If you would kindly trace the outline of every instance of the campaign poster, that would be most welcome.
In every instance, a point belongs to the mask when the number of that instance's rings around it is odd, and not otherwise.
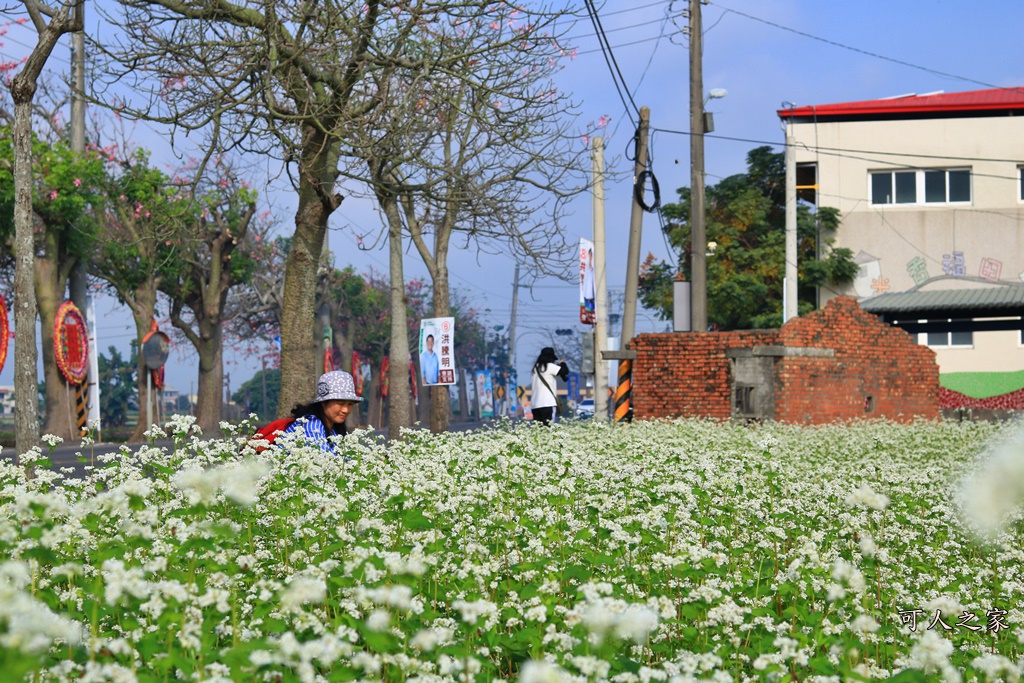
[[[421,379],[424,386],[439,385],[454,385],[456,380],[454,356],[454,318],[450,317],[422,319],[420,324],[419,353]]]
[[[493,388],[490,370],[478,370],[476,373],[476,388],[480,409],[480,418],[486,418],[494,417],[494,407]]]
[[[516,417],[518,413],[517,378],[515,370],[510,370],[506,383],[506,394],[508,398],[508,412],[511,417]]]
[[[464,370],[464,377],[467,395],[468,414],[471,416],[477,414],[476,405],[476,390],[475,373],[470,370]]]
[[[585,324],[596,324],[596,289],[594,255],[594,247],[593,242],[581,237],[579,248],[579,273],[580,295],[580,323]]]

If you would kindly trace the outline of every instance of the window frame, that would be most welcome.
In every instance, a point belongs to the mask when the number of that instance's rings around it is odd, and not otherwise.
[[[919,343],[930,348],[943,349],[970,349],[974,348],[973,337],[973,331],[962,332],[958,333],[948,331],[944,333],[928,332],[921,332],[918,339]],[[965,334],[970,335],[970,341],[967,343],[953,343],[952,334]],[[945,334],[945,343],[932,343],[930,336],[940,334]]]
[[[973,188],[973,169],[969,167],[957,167],[878,170],[869,170],[868,175],[869,206],[877,207],[969,206],[973,204],[974,193]],[[967,174],[967,188],[968,198],[964,200],[950,200],[951,174],[964,172]],[[942,173],[944,201],[929,201],[928,196],[929,184],[935,190],[934,180],[937,173]],[[889,177],[889,189],[886,195],[887,201],[876,201],[876,178]],[[899,188],[897,177],[905,177],[911,174],[914,178],[912,201],[906,201],[907,187]],[[1024,202],[1024,166],[1020,166],[1021,187],[1019,201]]]

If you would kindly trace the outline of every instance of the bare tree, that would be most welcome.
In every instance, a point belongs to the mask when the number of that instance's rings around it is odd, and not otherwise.
[[[196,413],[197,423],[204,432],[209,434],[219,432],[223,402],[223,324],[229,290],[248,279],[256,264],[245,251],[248,233],[256,215],[256,194],[237,178],[230,167],[218,161],[216,178],[206,177],[198,182],[199,193],[194,202],[193,225],[184,229],[189,239],[178,245],[179,264],[174,273],[169,273],[161,280],[161,289],[171,300],[171,324],[182,333],[194,347],[199,358]]]
[[[15,324],[15,394],[21,397],[15,417],[16,450],[20,454],[37,444],[39,437],[38,412],[35,399],[37,389],[37,353],[35,328],[38,306],[34,290],[34,252],[32,198],[32,151],[31,108],[39,77],[58,39],[64,34],[82,30],[82,14],[76,11],[80,1],[70,0],[54,7],[31,0],[22,0],[38,33],[37,43],[20,72],[12,79],[11,92],[15,111],[13,131],[14,149],[15,222],[15,290],[14,294]]]
[[[563,49],[553,31],[563,11],[534,11],[495,2],[479,13],[465,12],[457,24],[433,24],[423,50],[430,51],[432,64],[441,55],[460,55],[443,68],[417,74],[398,71],[377,89],[386,105],[372,112],[372,127],[351,131],[352,154],[367,160],[392,241],[407,233],[422,259],[433,282],[433,315],[443,318],[451,314],[448,259],[454,235],[460,235],[461,247],[510,253],[536,273],[568,275],[571,249],[560,221],[565,200],[587,188],[587,148],[575,131],[571,106],[566,95],[554,89],[551,79]],[[444,431],[448,425],[449,401],[447,386],[432,387],[431,430]],[[407,336],[396,331],[393,340]]]
[[[383,68],[419,70],[426,66],[412,38],[422,22],[445,12],[446,3],[432,0],[401,1],[343,0],[313,4],[303,0],[270,0],[263,2],[209,2],[205,0],[118,0],[123,13],[113,21],[122,28],[121,38],[104,48],[106,80],[122,114],[166,123],[183,132],[203,131],[211,140],[206,149],[226,151],[236,149],[267,155],[286,165],[298,195],[295,228],[286,266],[281,325],[282,361],[281,410],[307,396],[316,374],[316,345],[308,331],[315,320],[315,295],[317,272],[329,217],[343,200],[337,186],[344,131],[363,120],[380,102],[367,75]],[[126,86],[147,98],[138,102],[123,93]],[[102,82],[94,94],[97,101],[108,100]]]
[[[111,175],[109,180],[102,238],[93,253],[91,272],[106,282],[120,302],[129,306],[136,329],[136,339],[139,349],[156,316],[158,295],[165,277],[181,265],[177,244],[182,241],[183,217],[190,211],[191,200],[184,188],[174,184],[166,174],[150,166],[146,152],[138,150],[123,155],[118,164],[118,172]],[[149,370],[140,351],[136,361],[139,406],[150,405],[149,384],[145,379]],[[141,418],[129,440],[141,441],[148,426]]]

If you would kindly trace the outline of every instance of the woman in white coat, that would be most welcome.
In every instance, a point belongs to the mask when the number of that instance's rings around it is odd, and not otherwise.
[[[566,380],[569,374],[569,369],[564,361],[556,359],[555,350],[551,347],[544,347],[540,353],[531,372],[532,378],[532,385],[531,406],[534,420],[545,425],[549,425],[553,417],[557,402],[555,393],[557,389],[557,379]]]

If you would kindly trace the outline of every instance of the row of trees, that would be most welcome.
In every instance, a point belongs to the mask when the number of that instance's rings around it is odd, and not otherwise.
[[[127,286],[119,295],[134,310],[146,311],[155,291],[165,292],[172,301],[171,319],[200,351],[200,365],[212,381],[200,390],[199,403],[212,405],[219,390],[219,338],[231,277],[244,277],[245,260],[238,251],[254,219],[254,198],[245,192],[219,193],[228,203],[215,203],[202,183],[235,183],[232,173],[207,173],[229,157],[257,157],[277,164],[296,192],[298,205],[278,288],[266,296],[277,297],[282,354],[281,406],[304,400],[319,368],[318,293],[327,223],[346,193],[373,197],[381,211],[390,248],[389,297],[392,311],[406,306],[402,259],[404,241],[411,240],[430,273],[432,315],[451,314],[447,259],[451,247],[495,249],[513,253],[536,272],[569,273],[560,221],[564,200],[585,188],[587,155],[566,94],[553,88],[552,77],[567,49],[559,41],[567,9],[538,4],[528,10],[510,3],[476,0],[466,2],[343,0],[313,5],[301,0],[208,3],[204,0],[120,0],[98,9],[108,28],[89,42],[94,79],[86,95],[93,104],[114,109],[119,116],[160,122],[198,142],[205,154],[182,186],[190,209],[179,209],[221,240],[205,242],[205,259],[220,264],[198,279],[155,240],[140,258],[178,265]],[[36,78],[58,35],[82,26],[71,18],[77,1],[47,8],[36,0],[23,0],[41,36],[15,93],[15,110],[34,96]],[[407,317],[390,316],[389,354],[396,358],[409,355]],[[447,425],[447,392],[434,390],[433,429]],[[411,418],[400,409],[390,412],[389,431],[396,436]],[[398,363],[392,365],[391,387],[407,391]],[[173,217],[178,195],[159,198]],[[24,273],[24,240],[15,255]],[[140,239],[126,234],[120,245],[137,245]],[[119,217],[124,228],[136,217]],[[16,299],[29,291],[23,282]]]

